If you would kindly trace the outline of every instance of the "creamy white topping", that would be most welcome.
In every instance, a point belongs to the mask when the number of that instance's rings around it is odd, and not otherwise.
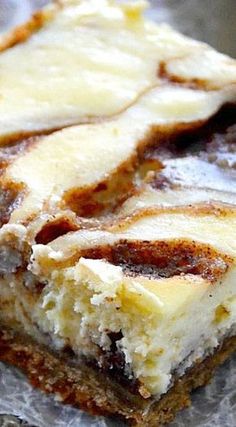
[[[53,206],[58,206],[62,200],[63,194],[71,189],[79,191],[89,186],[92,187],[106,179],[128,160],[137,154],[138,147],[145,145],[145,137],[148,142],[148,132],[154,127],[164,127],[180,125],[200,120],[205,120],[210,117],[227,101],[236,96],[234,91],[225,90],[208,92],[176,87],[170,88],[155,88],[147,94],[141,97],[137,103],[117,118],[110,121],[87,125],[72,127],[52,134],[39,140],[30,150],[18,158],[8,167],[4,179],[20,184],[24,184],[27,191],[25,198],[19,209],[15,209],[11,217],[11,222],[23,220],[41,210],[46,201]]]
[[[65,2],[63,7],[55,6],[46,15],[44,26],[27,40],[0,54],[1,77],[0,88],[1,93],[0,106],[0,132],[1,136],[24,131],[34,131],[65,126],[77,122],[89,120],[93,117],[111,116],[118,113],[136,101],[137,97],[154,85],[159,85],[158,71],[160,62],[181,56],[192,59],[192,50],[197,50],[197,58],[192,61],[198,63],[198,56],[210,48],[188,39],[166,26],[157,26],[142,18],[140,4],[128,6],[119,6],[115,1],[103,0],[88,0],[79,2]],[[232,73],[236,65],[228,66],[228,59],[214,52],[214,60],[219,62],[223,71],[216,82],[221,86],[233,82]],[[216,70],[209,72],[206,78],[212,80]],[[203,75],[207,68],[207,63],[203,70]],[[177,62],[177,72],[179,67]],[[187,73],[189,68],[187,63]]]

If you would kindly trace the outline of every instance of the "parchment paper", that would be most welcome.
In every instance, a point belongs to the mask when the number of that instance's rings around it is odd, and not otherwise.
[[[117,423],[101,418],[93,418],[76,409],[63,405],[51,396],[47,396],[37,390],[33,390],[23,375],[13,368],[0,363],[0,414],[9,414],[18,416],[32,426],[41,427],[121,427],[122,423]],[[166,21],[188,35],[208,42],[220,50],[230,54],[236,57],[236,0],[154,0],[148,16],[158,21]],[[178,415],[171,427],[236,427],[236,355],[219,369],[217,374],[210,385],[193,393],[192,406]],[[0,0],[0,32],[4,32],[8,28],[24,21],[34,9],[48,2],[44,0]],[[0,426],[8,427],[13,426],[9,418],[0,418]]]

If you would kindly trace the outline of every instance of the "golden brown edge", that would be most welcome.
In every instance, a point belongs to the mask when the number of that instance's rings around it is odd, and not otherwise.
[[[0,53],[5,50],[12,47],[25,41],[35,32],[41,29],[45,23],[49,20],[53,18],[53,17],[59,9],[63,7],[62,1],[58,0],[51,0],[50,5],[43,8],[33,13],[31,17],[23,24],[19,25],[0,36]]]
[[[52,353],[48,348],[36,343],[29,338],[13,332],[2,327],[0,335],[0,360],[18,367],[26,374],[32,385],[48,393],[53,393],[60,397],[61,401],[79,407],[93,415],[115,416],[132,425],[143,427],[161,426],[173,420],[177,412],[191,404],[191,391],[208,383],[218,365],[222,364],[236,349],[236,336],[225,339],[222,345],[214,353],[203,360],[199,360],[182,378],[178,379],[166,395],[156,402],[150,399],[145,399],[128,391],[127,387],[123,387],[107,376],[101,373],[92,367],[83,363],[74,367],[72,362],[68,363],[68,359]]]
[[[43,11],[39,11],[34,14],[31,17],[27,22],[14,28],[13,30],[6,33],[0,38],[0,52],[4,52],[3,51],[27,40],[32,34],[40,29],[43,25],[45,21],[45,15]]]

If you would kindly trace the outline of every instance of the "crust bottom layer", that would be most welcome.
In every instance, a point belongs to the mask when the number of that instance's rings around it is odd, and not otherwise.
[[[94,368],[86,365],[83,361],[79,364],[64,355],[51,352],[48,348],[33,341],[28,336],[22,336],[2,326],[0,336],[0,360],[6,362],[19,368],[26,374],[32,385],[48,393],[58,394],[63,402],[76,406],[94,415],[114,416],[127,422],[131,425],[142,426],[160,426],[173,420],[177,412],[191,404],[191,391],[208,383],[218,365],[222,364],[236,349],[236,336],[225,339],[223,343],[214,353],[203,360],[199,360],[184,376],[176,380],[171,389],[158,401],[151,399],[144,399],[138,395],[134,395],[110,378],[105,376]]]

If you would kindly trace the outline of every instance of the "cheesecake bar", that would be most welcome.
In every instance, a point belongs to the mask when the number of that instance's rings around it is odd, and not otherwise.
[[[197,41],[187,38],[164,24],[157,25],[145,17],[146,2],[120,2],[109,0],[58,0],[36,13],[29,22],[0,37],[0,283],[0,360],[21,368],[33,385],[91,413],[111,416],[137,426],[158,426],[170,422],[178,411],[191,403],[190,391],[208,383],[215,370],[236,348],[236,61]]]

